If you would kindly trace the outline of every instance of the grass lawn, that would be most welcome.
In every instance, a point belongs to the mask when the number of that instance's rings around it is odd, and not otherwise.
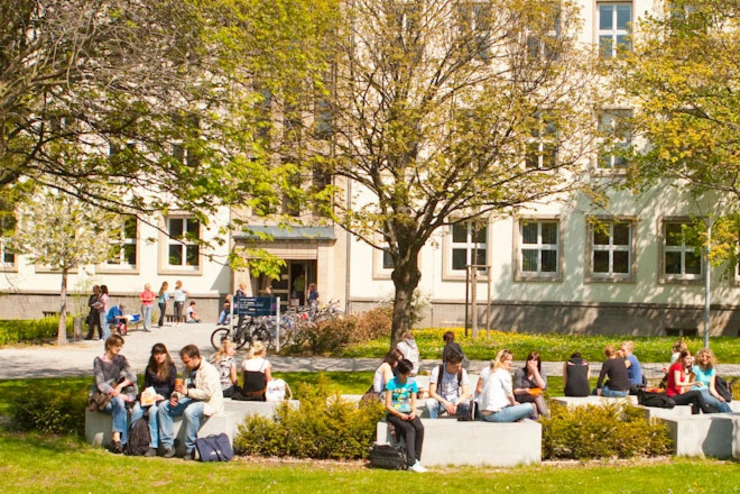
[[[622,340],[629,339],[635,341],[635,353],[642,362],[669,362],[672,346],[676,339],[672,337],[640,337],[604,335],[530,334],[496,331],[491,331],[488,337],[485,331],[480,331],[478,339],[472,339],[472,331],[466,338],[462,328],[454,329],[456,342],[460,343],[467,357],[471,359],[482,360],[492,359],[500,349],[507,348],[511,350],[517,360],[524,360],[529,352],[537,350],[545,361],[566,361],[574,351],[580,351],[586,360],[603,361],[603,347],[608,344],[619,345]],[[441,359],[443,344],[442,336],[446,329],[421,329],[414,332],[421,356],[426,359]],[[711,339],[710,346],[715,353],[720,363],[740,363],[740,337],[716,337]],[[360,343],[344,350],[340,356],[345,357],[367,357],[382,358],[388,350],[389,338],[383,338]],[[703,338],[684,338],[693,353],[703,347]]]
[[[227,464],[208,464],[153,458],[115,456],[99,448],[93,448],[76,439],[14,434],[0,432],[0,470],[5,481],[0,491],[23,493],[51,492],[64,493],[199,492],[233,492],[308,493],[402,492],[411,493],[470,492],[570,493],[686,493],[737,492],[740,487],[740,469],[738,463],[707,460],[669,459],[613,463],[605,462],[552,464],[508,469],[478,468],[441,468],[424,475],[368,469],[364,462],[330,462],[262,460],[239,458]]]

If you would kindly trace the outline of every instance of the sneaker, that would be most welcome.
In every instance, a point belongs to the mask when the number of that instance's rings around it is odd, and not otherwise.
[[[422,466],[418,460],[413,465],[409,467],[409,470],[418,473],[424,473],[428,471],[425,467]]]
[[[164,458],[171,458],[175,457],[176,451],[174,447],[170,447],[168,448],[164,448],[162,456]]]
[[[152,448],[150,447],[144,455],[146,457],[156,457],[157,455],[157,450],[156,448]]]
[[[184,454],[183,460],[188,461],[196,460],[199,459],[196,449],[193,450]]]
[[[113,441],[111,445],[110,451],[114,454],[121,454],[123,453],[123,449],[122,445],[120,441]]]

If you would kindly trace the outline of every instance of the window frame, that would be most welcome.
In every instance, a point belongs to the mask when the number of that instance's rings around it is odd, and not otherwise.
[[[585,273],[585,283],[636,283],[637,261],[636,257],[637,245],[637,218],[630,216],[590,216],[586,223]],[[594,222],[608,223],[610,230],[609,236],[610,242],[608,246],[601,246],[597,247],[594,241],[595,228]],[[610,253],[610,273],[594,273],[594,256],[596,251],[606,251]],[[616,223],[629,225],[629,239],[626,248],[613,245],[614,227]],[[628,251],[629,258],[628,263],[629,273],[613,273],[613,253]]]
[[[658,279],[659,284],[700,285],[704,283],[705,273],[705,254],[702,248],[699,257],[700,274],[686,274],[685,252],[693,251],[695,247],[691,248],[687,246],[683,238],[681,246],[669,246],[666,244],[667,240],[667,226],[670,224],[691,224],[694,219],[683,216],[681,217],[662,217],[659,219],[658,236],[659,240]],[[666,254],[669,252],[681,252],[681,274],[666,274]]]
[[[514,222],[513,233],[514,244],[512,261],[514,268],[514,282],[562,282],[564,269],[564,235],[562,223],[559,215],[539,215],[533,216],[517,217]],[[543,249],[555,245],[556,257],[556,272],[544,272],[540,270],[541,261],[541,251],[553,249]],[[537,250],[540,254],[538,258],[538,271],[524,271],[523,266],[524,259],[523,250],[525,245],[530,246],[528,250]],[[557,227],[557,238],[558,244],[542,244],[542,227],[543,223],[555,223]],[[538,226],[538,244],[523,243],[523,227],[536,222]]]
[[[194,242],[188,242],[185,236],[185,232],[187,232],[187,222],[190,220],[198,222],[198,239],[203,239],[203,225],[191,215],[173,213],[163,218],[162,223],[159,240],[159,265],[158,274],[175,274],[179,275],[194,274],[202,274],[203,270],[203,254],[201,246]],[[181,255],[183,264],[178,265],[170,264],[170,246],[181,245],[182,247]],[[198,245],[198,265],[189,265],[185,264],[187,259],[187,247],[193,245]],[[183,220],[183,237],[175,238],[170,235],[172,220]]]
[[[443,280],[460,281],[465,281],[467,278],[467,267],[464,269],[453,269],[453,252],[457,249],[465,249],[466,262],[466,266],[468,266],[475,249],[481,250],[481,244],[485,250],[484,257],[486,266],[490,266],[491,244],[490,233],[491,235],[491,223],[487,220],[479,220],[479,222],[485,230],[484,238],[486,243],[477,242],[473,237],[472,223],[476,220],[463,222],[454,225],[448,225],[443,236]],[[460,225],[466,225],[466,242],[453,242],[453,228]],[[478,281],[484,281],[488,279],[487,269],[478,269]]]
[[[618,56],[619,46],[627,46],[631,51],[632,43],[627,43],[619,44],[619,37],[632,35],[631,25],[634,21],[634,3],[631,1],[600,1],[596,3],[595,16],[595,27],[596,43],[598,47],[600,58],[614,58]],[[625,6],[626,4],[630,9],[630,16],[627,25],[624,29],[620,29],[618,23],[618,6]],[[601,6],[611,6],[611,29],[601,29]],[[606,55],[605,48],[602,44],[602,39],[608,36],[611,40],[610,54]]]
[[[615,155],[616,150],[621,149],[627,149],[631,146],[634,139],[633,130],[628,121],[633,118],[634,112],[632,108],[602,108],[599,112],[597,118],[598,131],[604,135],[601,139],[601,146],[605,148],[597,151],[595,166],[596,170],[603,173],[625,173],[629,165],[629,161],[625,160],[620,163],[621,158]],[[604,160],[608,156],[608,166],[603,166]],[[606,115],[610,115],[608,124],[604,122]],[[621,132],[622,134],[618,140],[615,136]],[[607,150],[605,144],[611,140]],[[620,128],[621,124],[625,128]],[[607,124],[609,128],[606,129]]]
[[[560,142],[559,144],[560,135],[557,125],[553,117],[548,117],[548,112],[540,112],[534,117],[537,121],[537,126],[532,129],[531,135],[527,140],[525,147],[524,166],[526,170],[535,170],[550,171],[556,169],[558,166]],[[530,166],[530,150],[535,143],[537,147],[535,152],[537,161],[536,166]],[[552,164],[545,167],[545,162],[546,156],[552,159]],[[548,150],[549,146],[553,149]]]
[[[121,222],[121,235],[117,238],[110,238],[109,241],[112,251],[116,246],[119,246],[118,258],[122,260],[125,255],[124,245],[134,245],[134,253],[136,264],[131,264],[122,262],[116,263],[111,263],[110,258],[104,263],[96,265],[96,272],[101,273],[114,274],[118,273],[133,274],[138,274],[140,271],[140,266],[141,258],[139,237],[140,237],[139,222],[135,215],[123,215],[118,218]],[[135,221],[135,237],[126,237],[126,227],[125,222],[131,220]]]

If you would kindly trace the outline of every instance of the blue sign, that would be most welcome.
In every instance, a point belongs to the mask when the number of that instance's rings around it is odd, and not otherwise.
[[[250,316],[255,317],[271,315],[274,313],[274,302],[272,297],[234,297],[234,314]]]

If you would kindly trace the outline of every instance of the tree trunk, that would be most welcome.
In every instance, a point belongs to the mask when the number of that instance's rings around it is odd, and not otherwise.
[[[67,306],[66,296],[67,288],[67,280],[68,274],[66,268],[62,272],[62,277],[60,299],[59,324],[58,327],[58,336],[57,341],[58,345],[62,346],[67,344],[66,326]]]
[[[412,310],[413,294],[421,278],[421,273],[417,267],[418,252],[404,255],[401,261],[396,265],[392,274],[395,290],[392,319],[391,344],[391,348],[394,348],[406,331],[410,330],[410,322]]]

